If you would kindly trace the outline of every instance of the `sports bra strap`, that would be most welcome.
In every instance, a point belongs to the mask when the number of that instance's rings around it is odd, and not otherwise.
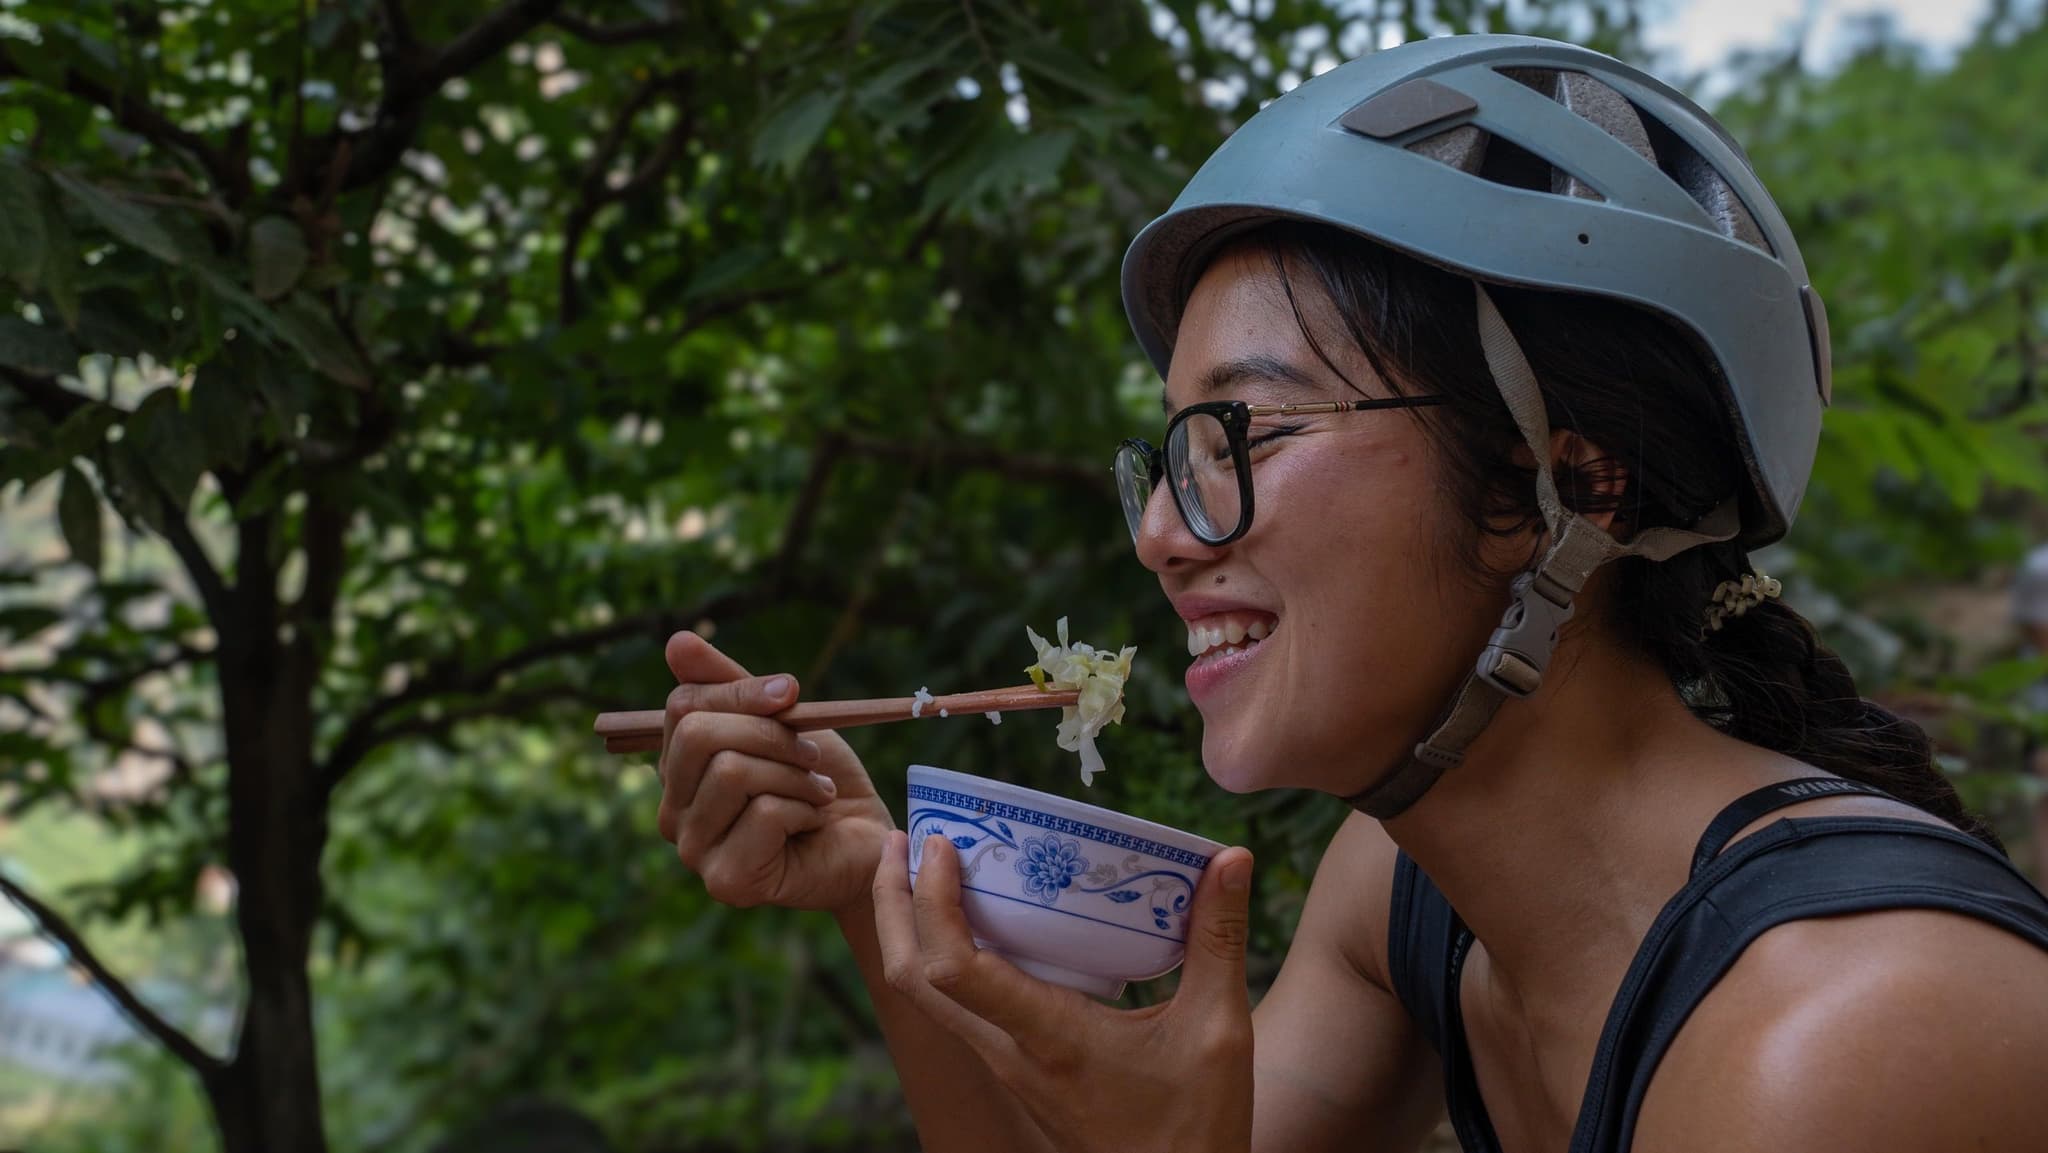
[[[1891,796],[1880,789],[1855,781],[1833,777],[1806,777],[1777,783],[1754,790],[1732,802],[1719,813],[1704,832],[1694,854],[1691,875],[1696,876],[1720,853],[1734,834],[1764,815],[1781,808],[1823,796],[1848,795]]]

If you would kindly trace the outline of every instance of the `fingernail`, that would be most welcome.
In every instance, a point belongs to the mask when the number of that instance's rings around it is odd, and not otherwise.
[[[765,681],[762,686],[763,695],[770,701],[778,701],[787,696],[791,686],[791,679],[786,676],[774,676]]]
[[[829,796],[836,796],[836,785],[831,778],[819,773],[813,772],[809,774],[822,792]]]
[[[1221,880],[1223,891],[1234,895],[1246,892],[1249,886],[1252,867],[1250,861],[1235,861],[1226,867]]]
[[[797,744],[802,759],[808,763],[815,763],[820,759],[822,754],[819,745],[814,741],[808,738],[799,738]]]

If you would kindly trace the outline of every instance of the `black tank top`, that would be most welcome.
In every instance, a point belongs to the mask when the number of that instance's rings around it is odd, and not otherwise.
[[[1940,909],[1988,921],[2048,949],[2048,899],[1989,845],[1953,829],[1896,818],[1832,816],[1782,818],[1720,852],[1734,833],[1775,809],[1828,794],[1887,795],[1853,781],[1808,777],[1765,787],[1736,800],[1711,823],[1694,854],[1690,881],[1661,910],[1635,955],[1605,1022],[1569,1149],[1571,1153],[1625,1153],[1631,1147],[1638,1110],[1656,1067],[1683,1023],[1748,944],[1775,925],[1807,918],[1890,909]],[[1389,930],[1390,977],[1401,1002],[1441,1058],[1448,1113],[1466,1153],[1500,1153],[1499,1143],[1479,1095],[1456,994],[1473,937],[1432,880],[1404,852],[1397,858]]]

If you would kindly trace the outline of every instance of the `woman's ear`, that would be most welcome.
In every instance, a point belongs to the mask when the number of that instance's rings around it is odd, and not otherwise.
[[[1614,534],[1630,478],[1626,468],[1614,457],[1576,432],[1568,430],[1552,430],[1550,440],[1551,468],[1563,505],[1610,535]],[[1523,467],[1534,467],[1533,457],[1526,446],[1519,445],[1513,450],[1515,463]]]

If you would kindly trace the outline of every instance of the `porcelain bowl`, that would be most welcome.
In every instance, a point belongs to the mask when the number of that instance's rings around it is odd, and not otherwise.
[[[926,839],[937,833],[953,843],[961,859],[964,912],[979,947],[993,949],[1029,974],[1106,999],[1119,998],[1127,982],[1161,976],[1181,964],[1193,893],[1210,860],[1224,844],[1111,810],[1019,786],[929,766],[913,765],[908,770],[909,871],[914,889]]]

